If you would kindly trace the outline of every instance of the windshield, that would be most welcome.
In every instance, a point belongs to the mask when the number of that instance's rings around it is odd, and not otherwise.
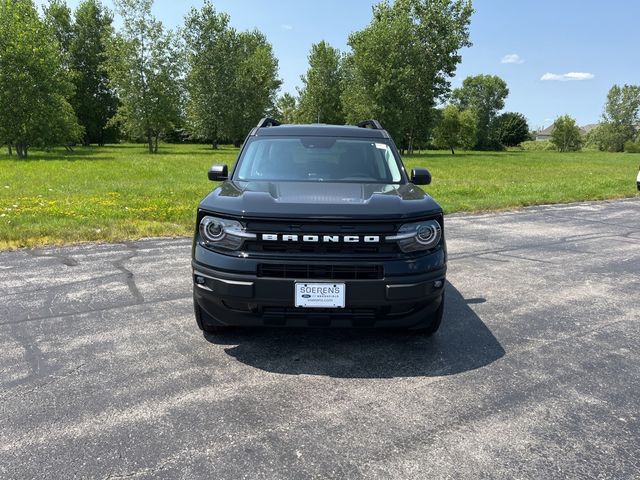
[[[400,183],[402,179],[399,162],[389,145],[380,140],[320,137],[284,138],[253,138],[246,147],[236,171],[235,180],[244,181],[317,181],[371,183]]]

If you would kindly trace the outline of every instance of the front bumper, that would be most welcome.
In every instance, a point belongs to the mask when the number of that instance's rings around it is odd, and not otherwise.
[[[222,257],[214,268],[198,261],[198,253],[193,261],[194,302],[218,323],[224,325],[252,326],[327,327],[398,327],[403,328],[416,326],[425,321],[427,315],[439,307],[444,289],[446,270],[446,256],[443,250],[419,258],[414,261],[385,264],[385,272],[392,271],[395,275],[385,275],[383,279],[348,280],[269,278],[256,276],[255,263],[248,259],[236,259],[206,251],[201,253],[211,260],[211,255]],[[298,308],[294,306],[294,285],[296,281],[313,282],[346,283],[345,309]],[[218,267],[222,263],[226,268],[233,265],[246,271],[231,271]],[[402,263],[404,263],[404,274],[400,273]]]

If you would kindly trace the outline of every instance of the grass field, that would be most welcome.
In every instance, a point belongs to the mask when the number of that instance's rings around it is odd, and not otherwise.
[[[197,203],[213,186],[207,179],[208,166],[215,163],[233,164],[238,150],[228,147],[213,150],[206,145],[162,145],[158,155],[147,154],[144,145],[119,145],[100,148],[78,148],[73,154],[58,150],[50,152],[32,152],[26,161],[0,153],[0,249],[86,241],[115,241],[151,236],[191,235]],[[433,185],[424,188],[439,201],[447,213],[511,208],[529,205],[637,196],[635,181],[640,155],[591,152],[566,153],[517,151],[513,152],[461,152],[453,156],[447,152],[429,152],[404,158],[407,167],[426,166],[433,174]]]

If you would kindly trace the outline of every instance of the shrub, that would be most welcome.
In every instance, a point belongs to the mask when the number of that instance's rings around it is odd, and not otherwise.
[[[548,140],[538,141],[533,140],[531,141],[525,141],[520,144],[521,148],[526,151],[555,151],[556,147]]]
[[[498,116],[491,122],[489,134],[491,144],[500,148],[507,147],[513,147],[529,139],[529,128],[526,119],[523,114],[512,112],[507,112]]]
[[[605,151],[616,152],[623,151],[625,145],[625,141],[629,139],[629,132],[626,131],[624,127],[607,123],[601,123],[587,134],[586,139],[587,146],[595,146],[601,151]]]
[[[439,120],[434,130],[433,137],[433,142],[437,147],[450,149],[454,155],[454,148],[461,147],[465,149],[471,149],[476,142],[477,136],[477,116],[473,111],[469,110],[462,111],[457,107],[453,105],[448,105],[442,109],[439,115]]]
[[[564,115],[557,118],[554,123],[554,129],[551,135],[551,141],[560,152],[577,151],[581,149],[583,139],[579,128],[573,118],[568,115]]]
[[[630,153],[640,153],[640,141],[636,142],[630,140],[624,143],[624,151]]]

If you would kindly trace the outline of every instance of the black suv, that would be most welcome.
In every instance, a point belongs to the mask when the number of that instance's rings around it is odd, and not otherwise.
[[[431,177],[427,169],[415,168],[408,176],[393,140],[377,121],[369,120],[354,126],[315,125],[282,125],[269,118],[262,120],[249,134],[229,175],[226,164],[213,166],[209,172],[209,180],[222,182],[199,204],[193,250],[194,307],[198,326],[205,331],[218,331],[230,326],[393,327],[409,328],[432,334],[438,329],[443,315],[446,266],[447,259],[441,207],[417,186],[431,183]]]

